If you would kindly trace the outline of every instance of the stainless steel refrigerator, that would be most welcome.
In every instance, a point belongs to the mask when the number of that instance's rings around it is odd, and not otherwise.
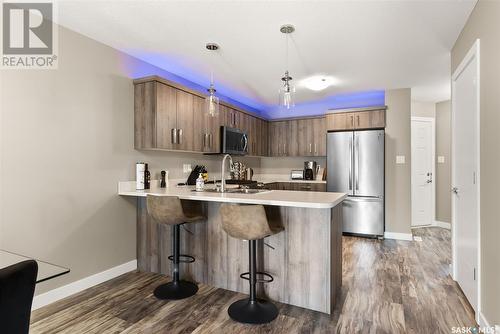
[[[331,132],[327,136],[327,190],[333,192],[343,192],[349,195],[343,205],[344,225],[342,230],[346,233],[373,236],[382,236],[384,232],[385,209],[384,200],[384,162],[385,151],[384,147],[385,135],[384,130],[368,130],[366,131]]]

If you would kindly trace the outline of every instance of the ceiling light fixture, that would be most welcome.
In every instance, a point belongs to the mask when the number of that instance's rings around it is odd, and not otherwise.
[[[286,68],[284,76],[281,79],[283,82],[282,86],[279,91],[279,103],[281,107],[288,109],[294,107],[294,103],[295,87],[291,84],[292,78],[289,74],[288,67],[288,41],[289,35],[296,30],[293,25],[288,24],[280,27],[280,32],[285,34],[286,42]]]
[[[328,76],[319,75],[315,75],[304,79],[301,82],[301,86],[303,86],[311,90],[316,91],[320,91],[325,89],[337,83],[337,81],[334,77]]]
[[[219,98],[215,95],[216,91],[215,86],[214,88],[213,70],[211,70],[210,86],[207,90],[209,93],[209,95],[205,97],[205,114],[210,117],[217,117],[219,114],[220,105],[219,102]],[[219,46],[215,43],[206,43],[206,49],[213,52],[218,50]]]

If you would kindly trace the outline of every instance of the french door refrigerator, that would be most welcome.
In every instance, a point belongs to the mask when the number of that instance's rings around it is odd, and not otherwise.
[[[385,151],[384,147],[385,135],[384,130],[367,130],[365,131],[331,132],[327,134],[327,190],[331,192],[341,192],[349,194],[343,204],[343,229],[344,233],[372,236],[383,236],[385,215],[384,204],[384,169]]]

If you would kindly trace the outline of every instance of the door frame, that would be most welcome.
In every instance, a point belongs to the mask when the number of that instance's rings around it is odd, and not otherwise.
[[[476,281],[477,287],[477,305],[473,305],[476,312],[476,321],[480,324],[481,304],[481,226],[480,211],[481,213],[480,199],[481,195],[480,190],[480,136],[480,81],[480,39],[476,39],[474,43],[452,75],[452,93],[451,130],[452,134],[451,147],[452,157],[451,162],[451,182],[453,187],[455,183],[456,172],[455,161],[456,153],[455,140],[456,134],[453,126],[455,119],[455,99],[456,81],[472,60],[476,59],[476,107],[477,111],[476,118],[476,148],[477,170],[476,174],[477,194],[477,244],[478,248],[477,257],[477,277]],[[452,229],[452,277],[455,282],[457,277],[456,252],[456,221],[455,219],[456,197],[452,195],[451,211]]]
[[[435,185],[436,177],[435,154],[436,139],[435,126],[435,118],[431,117],[423,117],[411,116],[411,124],[414,121],[428,122],[431,123],[432,140],[431,149],[431,163],[432,165],[431,170],[433,183],[432,181],[431,186],[432,198],[431,213],[432,219],[429,225],[414,225],[414,219],[413,210],[412,208],[411,223],[411,228],[415,228],[434,225],[435,220],[436,202],[436,195],[435,197],[436,189]],[[411,158],[411,190],[412,196],[414,187],[413,166],[414,160],[412,155]],[[413,142],[411,139],[411,151],[413,154]],[[413,197],[411,200],[413,204]]]

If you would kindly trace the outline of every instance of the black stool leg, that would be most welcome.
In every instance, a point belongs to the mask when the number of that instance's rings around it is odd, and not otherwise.
[[[275,305],[265,300],[257,299],[256,294],[256,285],[257,281],[256,274],[256,240],[249,240],[249,253],[250,285],[250,295],[248,299],[243,299],[231,304],[228,310],[229,316],[234,320],[242,323],[255,324],[261,324],[273,321],[278,315],[278,310]]]
[[[191,282],[180,280],[179,275],[180,251],[180,225],[172,225],[173,245],[173,281],[159,286],[154,290],[154,294],[157,298],[162,299],[170,299],[177,300],[187,298],[197,293],[198,289],[196,284]]]

